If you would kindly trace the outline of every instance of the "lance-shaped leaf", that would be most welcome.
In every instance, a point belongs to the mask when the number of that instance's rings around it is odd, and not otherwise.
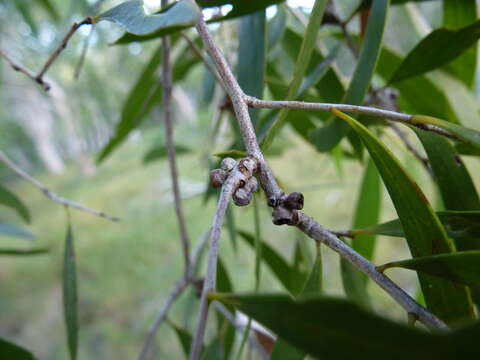
[[[104,20],[114,22],[125,28],[127,32],[136,35],[144,35],[152,33],[160,29],[180,29],[194,25],[199,19],[201,15],[201,11],[193,0],[182,0],[175,3],[164,11],[157,14],[146,14],[144,8],[144,2],[135,0],[133,1],[126,1],[96,17],[94,21],[100,21]]]
[[[6,249],[0,248],[0,256],[24,256],[35,255],[44,254],[48,252],[50,250],[47,248],[43,248],[23,249]]]
[[[167,157],[168,155],[168,151],[165,145],[160,145],[162,146],[157,146],[150,149],[144,157],[143,160],[144,163],[149,163],[153,161],[163,159]],[[181,145],[176,145],[175,147],[175,151],[177,155],[181,155],[189,153],[193,150],[185,146]]]
[[[172,322],[171,321],[167,321],[176,334],[178,339],[180,343],[186,359],[187,358],[188,358],[192,341],[192,335],[185,329],[178,326]],[[204,351],[204,346],[202,345],[202,354]]]
[[[423,257],[413,259],[391,262],[378,267],[379,271],[384,271],[389,268],[398,267],[414,270],[446,279],[465,285],[476,286],[480,286],[480,251],[477,250],[473,251],[465,251],[449,254],[445,254]]]
[[[480,211],[443,211],[435,213],[443,225],[447,232],[448,236],[456,240],[462,240],[461,242],[457,241],[458,244],[463,244],[459,247],[467,246],[470,239],[480,239]],[[351,230],[351,234],[354,236],[365,234],[375,234],[396,237],[406,237],[401,223],[399,219],[395,219],[378,225],[362,229],[357,229]]]
[[[0,338],[0,353],[2,357],[6,360],[36,360],[33,354],[27,350],[19,346],[4,339]]]
[[[389,8],[389,0],[374,0],[371,8],[365,37],[357,65],[344,99],[343,103],[359,105],[362,104],[371,82],[379,56]],[[317,129],[313,135],[317,140],[317,150],[323,152],[329,151],[338,144],[348,131],[348,127],[342,119],[335,118],[328,122],[324,127]]]
[[[0,185],[0,204],[9,207],[17,212],[22,219],[28,223],[31,221],[29,210],[19,197],[6,188]]]
[[[0,223],[0,236],[5,236],[21,238],[32,240],[34,240],[35,236],[30,232],[26,230],[15,225],[3,223]]]
[[[68,226],[65,243],[63,272],[63,300],[65,321],[67,333],[67,342],[71,360],[75,360],[77,358],[78,336],[78,315],[77,304],[78,306],[77,293],[76,264],[74,247],[72,230],[70,224]]]
[[[443,4],[443,26],[450,28],[458,28],[464,26],[469,25],[477,20],[477,7],[476,0],[472,0],[452,1],[446,0],[442,2]],[[455,60],[453,60],[447,68],[448,71],[467,85],[467,87],[472,87],[475,77],[477,62],[477,50],[476,46],[473,46]]]
[[[480,20],[470,25],[458,29],[442,28],[436,29],[424,38],[407,56],[396,70],[390,79],[389,83],[395,83],[422,74],[440,67],[450,62],[465,52],[476,43],[480,36]]]
[[[304,36],[300,51],[296,60],[293,72],[293,77],[290,83],[286,99],[289,100],[293,100],[296,96],[306,72],[311,59],[314,47],[316,46],[317,36],[321,24],[327,1],[325,0],[315,0],[306,30]],[[262,145],[263,150],[267,149],[286,121],[290,109],[286,108],[280,109],[280,111],[277,119],[273,122],[265,136]]]
[[[380,178],[373,162],[370,158],[365,169],[361,186],[357,202],[353,228],[360,228],[372,225],[378,223],[381,203],[381,187]],[[348,297],[360,304],[366,306],[370,305],[367,291],[368,277],[344,259],[341,259],[342,279],[344,289]],[[374,252],[375,238],[373,234],[358,235],[352,240],[351,244],[354,249],[367,259],[371,260]]]
[[[367,128],[351,117],[335,109],[331,111],[346,121],[359,136],[369,152],[385,184],[394,205],[403,227],[409,247],[413,257],[427,256],[442,253],[448,253],[454,251],[454,246],[421,190],[394,156]],[[451,282],[419,273],[419,279],[428,308],[434,313],[448,323],[459,322],[474,318],[473,307],[468,289]]]
[[[424,147],[441,194],[445,209],[456,211],[469,211],[480,210],[480,200],[471,177],[461,158],[456,153],[452,145],[446,139],[439,135],[432,133],[419,130],[415,130]],[[455,242],[458,250],[469,250],[480,249],[480,238],[466,242],[468,241]],[[455,224],[450,224],[449,230],[455,231]]]
[[[453,332],[438,333],[428,333],[415,328],[405,326],[377,316],[348,301],[332,298],[312,298],[296,300],[287,295],[273,295],[267,294],[253,295],[247,294],[243,295],[211,293],[210,298],[232,305],[253,318],[298,348],[319,359],[348,359],[369,360],[373,359],[414,360],[437,359],[435,360],[460,359],[473,359],[479,357],[478,337],[480,333],[480,322]]]

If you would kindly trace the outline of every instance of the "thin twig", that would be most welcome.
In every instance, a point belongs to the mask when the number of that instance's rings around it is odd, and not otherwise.
[[[18,64],[13,61],[4,51],[0,49],[0,56],[4,58],[14,70],[22,73],[37,83],[42,87],[44,91],[48,91],[51,87],[49,83],[45,82],[43,79],[37,77],[33,71]]]
[[[58,195],[52,191],[46,186],[31,176],[12,162],[6,155],[3,151],[0,151],[0,161],[4,163],[7,166],[19,176],[30,183],[37,188],[48,198],[53,201],[61,204],[65,206],[69,207],[101,217],[113,221],[118,221],[119,218],[110,215],[104,212],[98,211],[87,207],[81,204],[64,198]]]
[[[94,23],[92,17],[87,17],[79,23],[74,23],[59,45],[53,52],[48,59],[38,74],[35,78],[37,82],[43,81],[43,77],[50,67],[54,62],[60,54],[66,47],[70,39],[74,34],[81,26]]]
[[[194,273],[200,258],[200,255],[210,236],[210,230],[207,230],[202,236],[193,250],[191,255],[189,271],[184,277],[177,282],[167,297],[159,311],[158,314],[149,330],[141,351],[138,357],[138,360],[142,360],[146,359],[154,337],[159,327],[165,320],[171,307],[176,300],[183,292],[186,287],[194,282]]]
[[[174,303],[177,298],[181,295],[187,286],[190,282],[187,278],[183,277],[175,285],[167,297],[161,308],[157,317],[154,323],[150,329],[147,336],[138,359],[139,360],[145,360],[147,356],[156,332],[158,328],[165,319],[171,307]]]
[[[412,121],[413,116],[411,115],[399,112],[372,107],[346,104],[322,103],[317,103],[298,101],[286,101],[264,100],[258,99],[252,96],[244,95],[245,101],[250,107],[257,108],[266,108],[270,109],[283,108],[324,111],[330,111],[334,108],[344,112],[349,112],[362,114],[371,116],[382,117],[394,121],[417,127],[423,130],[430,131],[457,141],[464,142],[463,140],[443,129],[437,126],[428,124],[419,124]]]
[[[430,175],[433,176],[433,173],[429,163],[428,158],[422,155],[418,150],[412,143],[405,132],[397,126],[394,122],[388,121],[388,124],[390,127],[402,141],[407,149],[411,152],[413,156],[419,160]]]
[[[308,215],[298,212],[299,218],[296,226],[307,235],[313,239],[326,245],[367,275],[381,287],[398,303],[409,313],[413,313],[426,325],[432,328],[448,329],[446,324],[419,304],[386,276],[378,271],[374,265],[351,248],[326,229],[324,228]]]
[[[170,60],[170,51],[171,49],[170,38],[167,36],[162,38],[162,73],[163,95],[163,108],[165,128],[165,138],[168,156],[172,186],[174,198],[175,210],[180,233],[181,242],[185,264],[185,272],[188,273],[190,268],[190,256],[189,251],[190,243],[183,211],[179,184],[178,179],[178,170],[176,158],[176,153],[173,135],[172,112],[172,72]],[[162,9],[168,5],[168,0],[162,0]]]
[[[90,31],[87,37],[85,38],[81,54],[80,59],[79,59],[74,72],[74,79],[78,79],[85,62],[86,57],[90,44],[95,28],[95,24],[92,24]]]
[[[230,173],[222,186],[215,215],[212,224],[210,248],[207,269],[207,273],[204,282],[200,302],[200,307],[196,331],[193,339],[189,359],[192,360],[197,360],[200,358],[202,345],[205,331],[209,305],[208,298],[208,293],[215,290],[216,282],[216,274],[220,235],[227,207],[232,195],[242,181],[245,182],[252,174],[245,171],[237,165]],[[245,160],[254,163],[250,166],[246,168],[257,169],[257,162],[252,159],[245,159]]]
[[[202,18],[197,25],[197,29],[224,83],[226,89],[231,99],[244,141],[247,153],[257,159],[260,173],[260,182],[267,195],[270,205],[276,204],[275,200],[282,199],[283,193],[276,182],[260,150],[248,112],[247,103],[261,107],[270,107],[274,108],[287,106],[304,109],[306,103],[298,102],[267,102],[250,97],[244,94],[220,51],[216,45]],[[373,264],[354,251],[335,236],[323,228],[313,219],[302,213],[296,213],[297,221],[295,225],[316,241],[321,241],[347,259],[355,266],[364,272],[376,282],[395,300],[409,312],[417,315],[420,321],[431,327],[446,328],[445,324],[434,315],[417,303],[405,292],[384,275],[378,272]],[[350,105],[340,104],[344,111],[360,111],[377,114],[391,119],[404,122],[410,121],[410,115],[378,109],[361,107],[354,107]],[[310,104],[312,109],[329,111],[333,107],[332,104],[320,104],[321,108],[316,104]],[[206,303],[201,311],[203,327],[206,320]],[[191,360],[198,359],[191,356]],[[350,109],[345,109],[347,105]]]
[[[222,82],[220,77],[214,66],[212,65],[211,61],[207,58],[203,52],[195,43],[185,32],[180,32],[181,35],[188,44],[196,56],[203,62],[205,66],[208,70],[216,79],[218,84],[223,87],[223,82]]]

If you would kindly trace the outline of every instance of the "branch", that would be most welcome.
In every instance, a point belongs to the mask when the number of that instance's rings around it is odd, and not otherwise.
[[[162,306],[156,319],[152,326],[149,330],[147,337],[142,348],[142,350],[137,360],[145,360],[146,358],[155,334],[157,330],[160,325],[165,319],[171,307],[175,301],[183,292],[187,286],[191,282],[185,277],[178,281],[175,285],[167,297],[167,298]]]
[[[5,53],[0,49],[0,56],[4,58],[14,70],[20,72],[24,74],[31,79],[36,82],[42,87],[44,91],[48,91],[49,90],[51,86],[46,82],[42,79],[37,78],[37,77],[34,72],[27,68],[23,67],[20,65],[16,63]]]
[[[376,269],[375,265],[363,257],[329,231],[316,222],[313,218],[303,213],[299,212],[298,223],[295,225],[308,236],[317,241],[323,243],[336,252],[364,273],[374,281],[381,287],[398,303],[409,313],[415,314],[419,321],[432,328],[448,329],[447,325],[426,309],[420,305],[405,292],[387,277]]]
[[[48,59],[38,74],[35,78],[37,82],[43,81],[43,77],[48,70],[60,54],[66,47],[70,39],[74,34],[81,26],[94,23],[92,17],[87,17],[79,23],[74,23],[57,48],[53,52]]]
[[[176,216],[180,232],[181,241],[185,265],[185,272],[188,273],[190,266],[190,259],[189,248],[190,244],[182,206],[180,190],[178,179],[178,171],[176,159],[176,153],[173,135],[172,112],[172,72],[170,60],[170,37],[167,36],[162,38],[162,73],[163,95],[163,105],[165,128],[165,135],[170,171]],[[162,8],[168,6],[168,0],[162,0]]]
[[[119,218],[110,215],[104,212],[101,212],[87,207],[79,203],[61,197],[52,191],[46,186],[31,176],[12,162],[6,155],[3,151],[0,151],[0,161],[2,162],[19,176],[27,181],[37,188],[48,198],[53,201],[61,204],[68,207],[74,208],[78,210],[102,217],[112,221],[118,221]]]
[[[334,250],[364,272],[376,282],[395,300],[408,312],[413,314],[425,324],[431,327],[446,328],[444,323],[420,305],[387,277],[377,271],[374,265],[345,244],[330,232],[320,226],[316,221],[304,214],[296,211],[303,207],[303,195],[295,193],[286,196],[278,186],[260,150],[248,112],[248,104],[257,107],[270,107],[275,108],[288,106],[294,108],[330,111],[332,107],[337,108],[336,104],[319,104],[290,101],[262,101],[244,94],[220,51],[213,40],[203,19],[201,19],[196,27],[223,81],[228,94],[231,99],[247,152],[251,156],[257,159],[260,176],[260,182],[268,197],[268,205],[274,208],[273,214],[273,222],[278,225],[287,224],[296,226],[316,241],[321,241]],[[372,115],[380,116],[403,122],[408,122],[412,116],[379,109],[340,104],[338,108],[350,112],[362,112]],[[201,321],[204,328],[206,319],[206,301],[201,310]],[[198,359],[198,352],[196,357],[190,357],[191,360]],[[197,343],[197,352],[199,344]]]
[[[225,171],[230,171],[222,186],[216,212],[212,223],[211,238],[207,271],[203,286],[200,302],[200,307],[196,332],[193,339],[189,359],[192,360],[199,360],[205,331],[209,305],[208,300],[208,293],[215,290],[216,282],[216,275],[219,241],[221,230],[224,220],[225,214],[229,201],[242,184],[246,184],[252,177],[253,173],[257,168],[257,161],[251,158],[239,160],[239,164],[229,169],[223,165]]]
[[[428,124],[419,124],[412,121],[413,116],[408,114],[373,107],[345,104],[323,103],[315,103],[299,101],[283,101],[263,100],[243,94],[244,100],[250,107],[257,108],[267,108],[271,109],[282,108],[309,110],[330,111],[335,108],[343,112],[357,113],[372,116],[381,117],[420,128],[420,129],[436,133],[460,142],[464,142],[463,140],[443,129],[437,126]]]

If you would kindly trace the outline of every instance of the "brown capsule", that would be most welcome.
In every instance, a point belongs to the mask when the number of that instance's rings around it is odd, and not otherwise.
[[[253,193],[244,187],[236,190],[232,197],[233,200],[236,206],[244,206],[248,205],[251,201],[252,199]]]
[[[247,158],[241,159],[238,166],[239,170],[244,174],[247,174],[252,175],[255,170],[257,165],[256,161],[252,158]]]
[[[228,158],[224,158],[221,162],[221,169],[222,169],[229,172],[230,171],[236,166],[236,162],[233,158],[227,157]]]
[[[302,210],[304,205],[304,198],[303,194],[297,192],[293,192],[287,196],[283,202],[283,204],[286,208],[291,209],[298,210]]]
[[[210,172],[210,177],[211,185],[215,188],[221,187],[225,181],[228,175],[228,174],[225,170],[219,169],[215,169]]]
[[[283,206],[277,206],[274,210],[272,214],[272,220],[275,225],[295,225],[298,221],[298,214],[290,209],[288,209]]]

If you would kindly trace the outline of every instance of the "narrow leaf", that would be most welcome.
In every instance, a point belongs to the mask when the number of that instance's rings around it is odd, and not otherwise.
[[[480,286],[480,251],[468,251],[458,252],[451,254],[444,254],[432,256],[422,257],[407,260],[391,262],[377,268],[382,271],[395,267],[399,267],[418,271],[435,276],[450,280],[454,282],[466,285],[476,286]]]
[[[293,100],[296,96],[311,59],[313,48],[316,46],[317,36],[321,23],[327,2],[326,0],[315,0],[305,33],[301,48],[296,61],[291,82],[288,91],[287,100]],[[283,126],[290,109],[286,108],[281,109],[277,119],[273,122],[264,138],[262,145],[262,149],[265,150],[270,146],[273,140]]]
[[[65,243],[64,261],[63,268],[63,293],[64,313],[67,332],[67,341],[71,359],[73,360],[77,359],[78,336],[78,331],[77,288],[75,256],[72,229],[69,223]]]
[[[454,252],[454,246],[421,190],[389,150],[364,126],[349,116],[334,109],[332,112],[345,120],[360,137],[362,141],[367,148],[385,184],[394,205],[403,227],[409,247],[413,257],[427,256],[436,254]],[[428,308],[434,313],[448,323],[453,323],[463,321],[469,318],[474,318],[473,308],[468,289],[446,281],[419,273],[419,278]]]
[[[43,248],[23,249],[6,249],[0,248],[0,255],[3,256],[15,256],[36,255],[48,253],[49,249],[50,248]]]
[[[374,73],[379,56],[389,8],[390,0],[374,0],[370,12],[366,33],[357,65],[344,99],[343,102],[348,104],[361,105],[368,90]],[[324,127],[317,129],[312,136],[317,137],[317,150],[323,152],[329,151],[338,144],[348,131],[348,126],[340,119],[336,118],[329,121]]]
[[[96,18],[96,22],[104,20],[114,22],[122,26],[130,33],[136,35],[145,35],[161,29],[182,28],[194,25],[201,16],[201,11],[193,0],[181,0],[168,7],[164,12],[149,15],[145,14],[143,1],[127,1],[103,13]]]
[[[393,74],[389,82],[394,83],[428,72],[446,64],[458,57],[475,44],[480,37],[480,20],[470,25],[458,29],[440,28],[433,31],[422,40],[407,56]]]
[[[457,28],[474,23],[477,19],[477,7],[476,0],[465,0],[459,1],[443,0],[443,26],[450,28]],[[473,46],[451,63],[446,70],[465,83],[467,87],[472,87],[474,83],[477,63],[477,50],[476,46]]]
[[[6,188],[0,185],[0,204],[9,207],[17,212],[20,217],[26,222],[29,223],[31,220],[30,214],[28,209],[19,197]]]

